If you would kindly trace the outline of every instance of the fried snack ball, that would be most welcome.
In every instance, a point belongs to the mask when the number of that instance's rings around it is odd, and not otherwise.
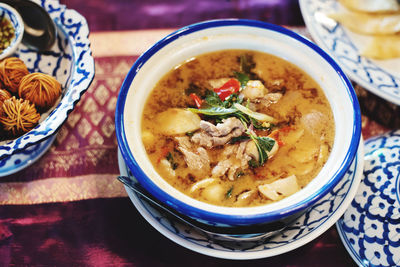
[[[0,107],[4,101],[12,97],[12,96],[7,90],[1,89],[0,90]]]
[[[0,118],[0,122],[2,125],[4,130],[12,136],[17,137],[31,130],[37,125],[40,118],[40,114],[37,111],[34,105],[29,102],[29,100],[17,99],[13,95],[13,97],[4,101],[2,107],[2,112]]]
[[[49,75],[41,73],[32,73],[23,77],[20,83],[18,91],[20,98],[26,99],[33,103],[40,110],[45,110],[53,106],[57,100],[61,93],[61,84],[53,77]]]
[[[6,90],[4,89],[0,89],[0,117],[4,116],[3,115],[3,111],[2,106],[4,101],[12,97],[10,93]],[[5,133],[3,132],[3,128],[0,122],[0,140],[1,140],[5,137]]]
[[[9,91],[13,93],[17,93],[21,79],[26,75],[30,73],[29,72],[24,62],[20,59],[16,57],[10,57],[5,59],[0,62],[0,78],[5,88]]]

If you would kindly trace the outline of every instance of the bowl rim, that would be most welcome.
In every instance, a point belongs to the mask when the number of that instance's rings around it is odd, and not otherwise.
[[[68,9],[65,5],[60,4],[58,0],[44,0],[39,4],[47,10],[55,23],[58,31],[63,33],[71,46],[71,61],[73,65],[70,78],[71,83],[68,87],[68,91],[54,109],[49,113],[47,117],[32,130],[17,138],[0,145],[0,161],[11,159],[12,155],[38,143],[43,142],[54,135],[59,130],[83,95],[89,88],[95,76],[95,71],[94,60],[90,46],[89,33],[89,28],[86,19],[79,13],[72,9]],[[74,31],[70,31],[68,27],[71,22],[70,19],[79,26],[79,30]],[[45,123],[53,123],[55,127],[50,129],[44,126]]]
[[[22,18],[17,10],[11,6],[5,3],[0,3],[0,8],[9,12],[10,16],[12,15],[15,18],[17,27],[16,27],[13,19],[10,21],[12,25],[15,30],[15,36],[9,46],[0,53],[0,60],[11,55],[16,49],[19,44],[21,43],[24,33],[24,23]]]
[[[131,68],[122,84],[118,98],[116,108],[115,118],[116,134],[118,143],[121,153],[133,175],[144,188],[160,200],[173,208],[178,207],[185,214],[196,214],[198,218],[214,222],[230,224],[264,223],[272,221],[295,214],[313,204],[324,196],[332,188],[338,183],[350,166],[357,152],[361,136],[361,113],[357,97],[351,83],[339,66],[328,54],[315,44],[294,32],[280,26],[261,21],[242,19],[216,19],[197,23],[186,26],[173,32],[157,42],[138,58]],[[292,205],[278,209],[272,212],[247,215],[236,215],[214,212],[194,207],[175,198],[158,187],[143,171],[135,159],[128,145],[128,140],[126,139],[124,123],[124,112],[127,95],[131,84],[137,73],[146,62],[160,49],[182,36],[206,29],[226,26],[238,26],[253,27],[270,30],[287,36],[293,38],[307,46],[317,53],[332,67],[342,80],[348,96],[353,106],[354,113],[352,135],[350,144],[343,161],[338,169],[330,180],[316,192],[312,193],[309,197]]]

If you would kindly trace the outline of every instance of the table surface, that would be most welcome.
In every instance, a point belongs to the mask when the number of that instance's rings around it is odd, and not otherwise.
[[[87,1],[65,0],[65,4],[86,16],[92,31],[90,36],[96,71],[95,79],[57,135],[56,140],[47,153],[33,165],[15,174],[1,178],[0,187],[0,266],[14,265],[19,266],[33,265],[50,266],[105,266],[109,265],[138,266],[339,266],[352,266],[354,263],[342,244],[334,226],[310,243],[285,254],[259,260],[239,261],[219,259],[199,254],[176,244],[163,236],[142,218],[130,201],[123,187],[118,181],[117,143],[115,135],[114,114],[118,92],[125,76],[139,55],[155,42],[178,27],[200,20],[221,17],[240,17],[256,19],[277,23],[292,24],[289,28],[306,35],[296,1],[271,1],[264,5],[259,1],[214,1],[207,1],[201,10],[189,17],[186,12],[195,1],[171,1],[167,4],[162,1],[150,1],[146,4],[131,0],[131,7],[126,1],[118,0],[113,5],[108,0]],[[364,140],[399,126],[387,116],[400,115],[397,108],[354,84],[359,98],[362,111],[362,128]],[[124,9],[135,10],[130,17],[126,13],[118,24],[113,22]],[[98,15],[108,16],[113,21],[105,24]],[[171,11],[176,17],[164,16]],[[143,14],[139,23],[139,18],[128,18]],[[217,9],[220,13],[206,12]],[[278,15],[280,11],[286,18]],[[88,12],[95,9],[94,13]]]

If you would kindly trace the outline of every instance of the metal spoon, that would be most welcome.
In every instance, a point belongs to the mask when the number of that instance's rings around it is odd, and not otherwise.
[[[22,42],[30,48],[34,50],[41,51],[46,51],[50,49],[54,43],[56,38],[56,29],[53,21],[46,10],[40,5],[28,0],[0,0],[0,2],[6,3],[14,8],[18,11],[22,18],[24,22],[24,34]]]
[[[199,229],[208,234],[212,235],[216,239],[227,241],[261,241],[284,229],[286,225],[282,223],[276,223],[262,224],[247,226],[223,227],[212,226],[207,224],[201,223],[183,214],[179,213],[168,206],[163,204],[155,198],[144,189],[138,183],[133,181],[130,177],[122,176],[117,176],[118,180],[148,201],[155,206],[162,209],[181,221],[189,225]]]

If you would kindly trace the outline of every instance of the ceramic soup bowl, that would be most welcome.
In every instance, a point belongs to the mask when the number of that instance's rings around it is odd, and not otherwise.
[[[274,25],[257,21],[228,19],[208,21],[184,27],[161,40],[144,53],[133,65],[122,86],[118,99],[116,113],[116,131],[119,148],[126,163],[135,178],[146,190],[161,202],[177,211],[202,223],[219,227],[230,227],[256,225],[267,225],[266,231],[280,229],[328,193],[342,178],[355,157],[360,142],[361,130],[361,116],[358,102],[351,84],[335,61],[321,49],[310,41],[287,29]],[[141,122],[145,100],[158,81],[174,67],[188,59],[205,53],[228,49],[242,49],[259,51],[275,55],[290,62],[306,72],[320,85],[332,108],[335,125],[335,139],[329,158],[317,176],[306,186],[296,193],[277,202],[261,206],[249,207],[225,207],[208,204],[194,199],[182,193],[170,185],[156,172],[147,156],[141,137]]]

